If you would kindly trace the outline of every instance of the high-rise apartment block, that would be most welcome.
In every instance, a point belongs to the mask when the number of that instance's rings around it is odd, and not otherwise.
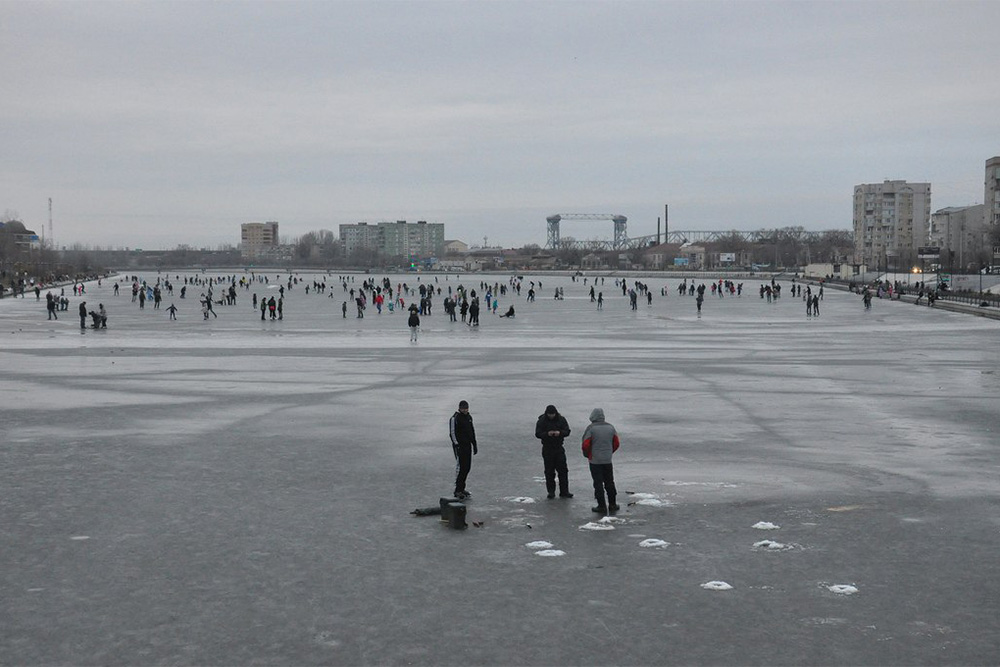
[[[370,250],[378,252],[387,257],[397,257],[408,258],[412,257],[425,258],[439,256],[443,253],[444,239],[444,224],[419,221],[415,224],[404,221],[382,222],[372,225],[367,223],[345,224],[340,225],[340,239],[344,252],[348,256],[359,250]]]
[[[984,193],[985,221],[991,229],[996,229],[1000,222],[1000,156],[988,159],[986,162],[986,168]]]
[[[253,258],[265,255],[277,248],[279,244],[278,229],[278,222],[273,222],[259,223],[242,223],[241,228],[241,254],[243,258]]]
[[[873,268],[909,270],[916,260],[918,247],[928,243],[930,222],[931,191],[929,183],[908,183],[904,180],[887,180],[880,184],[864,184],[855,186],[853,222],[855,242],[855,261]]]

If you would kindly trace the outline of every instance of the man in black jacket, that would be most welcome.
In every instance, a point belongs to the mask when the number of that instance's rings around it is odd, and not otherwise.
[[[469,403],[463,399],[459,404],[459,408],[450,419],[449,428],[450,436],[456,461],[456,478],[454,496],[460,499],[466,499],[472,495],[466,489],[466,482],[471,466],[472,456],[478,453],[478,449],[473,421],[469,411]]]
[[[572,498],[573,494],[569,491],[567,462],[563,442],[570,432],[567,420],[559,413],[554,405],[548,405],[544,414],[540,415],[536,425],[535,436],[541,440],[544,469],[547,491],[547,496],[550,500],[555,497],[556,483],[556,473],[558,473],[560,497]]]

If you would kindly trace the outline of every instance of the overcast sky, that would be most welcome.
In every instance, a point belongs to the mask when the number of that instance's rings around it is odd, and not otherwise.
[[[982,203],[985,160],[1000,153],[1000,2],[279,2],[1,2],[0,16],[0,211],[16,212],[31,229],[48,234],[48,197],[52,197],[55,244],[160,248],[238,244],[240,222],[276,220],[287,239],[350,222],[406,219],[446,223],[446,237],[507,246],[546,242],[545,216],[557,213],[610,213],[628,216],[628,236],[652,235],[667,203],[671,230],[755,229],[797,225],[816,230],[851,227],[852,186],[889,178],[932,183],[932,208]],[[612,222],[562,223],[562,237],[612,238]]]

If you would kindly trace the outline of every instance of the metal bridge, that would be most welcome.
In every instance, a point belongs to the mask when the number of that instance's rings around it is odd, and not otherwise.
[[[590,214],[570,213],[568,214],[555,214],[546,218],[548,231],[546,247],[555,250],[565,247],[561,242],[560,235],[560,221],[565,220],[612,220],[614,224],[614,237],[609,250],[627,249],[629,242],[626,229],[627,219],[624,215],[610,214]],[[594,241],[588,243],[595,243],[607,245],[607,242]]]
[[[626,217],[621,215],[603,214],[556,214],[547,218],[548,234],[546,249],[566,249],[573,248],[592,251],[633,250],[653,246],[661,242],[682,244],[687,243],[707,243],[735,239],[751,243],[767,243],[777,241],[809,244],[822,240],[824,236],[832,231],[844,230],[811,231],[795,228],[744,230],[730,230],[708,231],[702,230],[680,231],[668,231],[664,233],[628,238],[626,231]],[[612,241],[595,239],[591,240],[577,240],[567,243],[561,240],[559,224],[561,220],[610,220],[614,221],[614,237]]]

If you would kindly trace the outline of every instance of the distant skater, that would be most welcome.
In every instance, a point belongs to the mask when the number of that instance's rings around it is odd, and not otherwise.
[[[170,320],[176,320],[176,314],[177,308],[172,302],[171,304],[166,310],[168,311]]]

